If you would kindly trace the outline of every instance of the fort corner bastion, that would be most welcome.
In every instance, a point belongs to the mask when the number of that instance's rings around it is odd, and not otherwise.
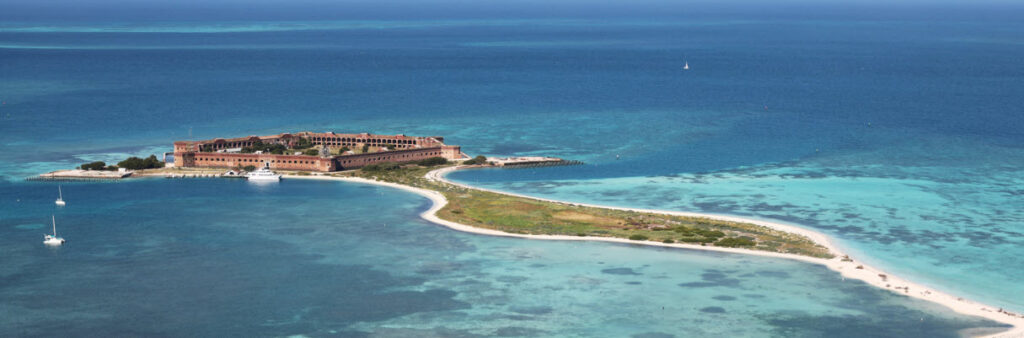
[[[441,136],[417,137],[402,135],[376,135],[367,133],[345,134],[331,132],[317,133],[307,131],[266,136],[251,136],[225,139],[221,138],[199,141],[174,141],[174,166],[181,167],[233,168],[250,166],[261,167],[266,166],[272,169],[317,171],[326,172],[353,169],[376,163],[416,161],[433,157],[440,157],[451,160],[466,158],[458,145],[445,145]],[[318,155],[307,154],[312,148]]]

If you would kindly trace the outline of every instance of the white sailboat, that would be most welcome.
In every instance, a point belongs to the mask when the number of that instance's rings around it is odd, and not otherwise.
[[[57,236],[55,228],[55,218],[52,214],[53,228],[53,235],[44,234],[44,244],[49,245],[57,246],[61,245],[66,241],[62,238]]]
[[[684,61],[684,65],[683,70],[689,70],[688,62]]]
[[[55,202],[56,205],[59,206],[65,206],[66,204],[66,203],[62,198],[62,193],[60,185],[58,186],[59,192],[59,197]]]

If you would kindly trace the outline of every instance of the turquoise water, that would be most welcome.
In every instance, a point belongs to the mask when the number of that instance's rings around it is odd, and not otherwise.
[[[4,199],[4,217],[0,222],[0,247],[3,251],[0,336],[29,336],[88,331],[90,335],[261,336],[281,335],[408,336],[651,336],[856,336],[869,331],[881,336],[955,336],[957,330],[996,324],[988,321],[956,315],[940,307],[870,287],[860,281],[845,281],[821,266],[762,257],[593,243],[571,243],[499,238],[461,233],[423,221],[416,215],[429,207],[430,200],[393,189],[348,183],[287,180],[280,183],[254,184],[242,180],[210,179],[175,180],[149,179],[120,183],[64,184],[68,207],[54,210],[50,184],[3,185],[4,197],[17,192],[21,200]],[[70,241],[57,249],[40,245],[49,212],[56,212],[59,233]]]
[[[3,278],[3,335],[32,335],[48,324],[95,332],[181,335],[375,333],[386,335],[440,335],[627,335],[832,336],[872,331],[882,336],[954,335],[958,329],[991,325],[844,280],[820,267],[771,259],[599,244],[520,241],[458,234],[416,219],[427,201],[401,192],[334,183],[288,182],[264,187],[217,180],[165,180],[64,186],[70,206],[56,213],[69,245],[52,252],[38,242],[52,208],[54,185],[22,181],[26,176],[88,162],[171,151],[171,141],[306,130],[441,135],[471,154],[556,156],[585,161],[589,165],[538,170],[486,170],[455,173],[452,178],[485,187],[582,202],[730,214],[784,221],[826,232],[859,259],[935,287],[1022,313],[1021,256],[1024,161],[1023,75],[1016,59],[1024,53],[1016,6],[974,10],[880,8],[866,12],[816,8],[800,16],[771,10],[727,11],[703,7],[691,15],[647,17],[602,13],[556,18],[531,12],[515,18],[445,17],[339,20],[318,17],[242,20],[182,18],[139,22],[127,17],[72,22],[3,13],[0,28],[0,226]],[[64,299],[43,298],[54,291]]]
[[[580,180],[568,179],[546,180],[544,171],[505,172],[489,170],[458,172],[450,176],[454,179],[479,186],[549,198],[570,200],[597,204],[729,214],[780,221],[821,231],[836,239],[837,243],[856,258],[900,276],[968,298],[1006,308],[1024,309],[1024,299],[1006,296],[1024,293],[1024,262],[1018,259],[1024,239],[1024,196],[1019,188],[1024,184],[1024,157],[1018,149],[961,141],[926,140],[922,144],[895,144],[884,149],[818,155],[802,160],[699,173]],[[895,161],[891,154],[908,155]]]

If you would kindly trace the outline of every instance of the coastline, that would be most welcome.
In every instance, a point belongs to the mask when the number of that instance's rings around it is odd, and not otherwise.
[[[1012,326],[1005,331],[986,335],[981,337],[1024,337],[1024,316],[1005,312],[1001,309],[928,288],[855,261],[843,261],[845,253],[837,248],[826,235],[815,231],[790,225],[733,216],[646,209],[617,207],[553,200],[475,187],[447,180],[444,175],[461,168],[457,167],[448,167],[427,172],[426,179],[466,188],[554,203],[569,204],[589,207],[693,217],[697,217],[736,222],[750,223],[804,236],[825,247],[834,254],[835,258],[827,259],[791,254],[680,243],[665,243],[650,241],[640,241],[609,237],[515,234],[496,230],[479,228],[441,219],[436,214],[449,202],[440,192],[393,183],[350,177],[308,176],[286,175],[288,179],[305,179],[338,181],[386,186],[407,191],[426,197],[432,201],[432,206],[419,215],[426,220],[459,231],[484,235],[546,240],[573,241],[595,241],[710,251],[790,259],[824,266],[839,273],[844,278],[854,278],[876,287],[944,306],[958,313],[980,317]]]

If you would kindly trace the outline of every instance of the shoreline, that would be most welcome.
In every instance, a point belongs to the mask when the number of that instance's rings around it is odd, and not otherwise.
[[[616,207],[553,200],[475,187],[447,180],[444,175],[461,168],[457,167],[448,167],[427,172],[426,179],[466,188],[554,203],[577,205],[589,207],[703,218],[755,224],[786,232],[802,235],[825,247],[834,254],[835,258],[827,259],[791,254],[744,249],[707,246],[681,243],[665,243],[650,241],[640,241],[611,237],[517,234],[475,227],[441,219],[435,214],[449,203],[440,192],[400,184],[353,177],[311,176],[286,175],[285,178],[336,181],[386,186],[414,193],[432,200],[432,206],[419,216],[426,220],[459,231],[484,235],[545,240],[572,241],[593,241],[675,248],[761,256],[795,260],[824,266],[839,273],[844,278],[853,278],[878,288],[941,305],[961,314],[976,316],[1012,326],[1005,331],[980,337],[1024,337],[1024,316],[1005,312],[1001,309],[928,288],[855,261],[842,261],[846,254],[835,246],[827,235],[812,230],[784,224],[732,216],[660,210]]]

